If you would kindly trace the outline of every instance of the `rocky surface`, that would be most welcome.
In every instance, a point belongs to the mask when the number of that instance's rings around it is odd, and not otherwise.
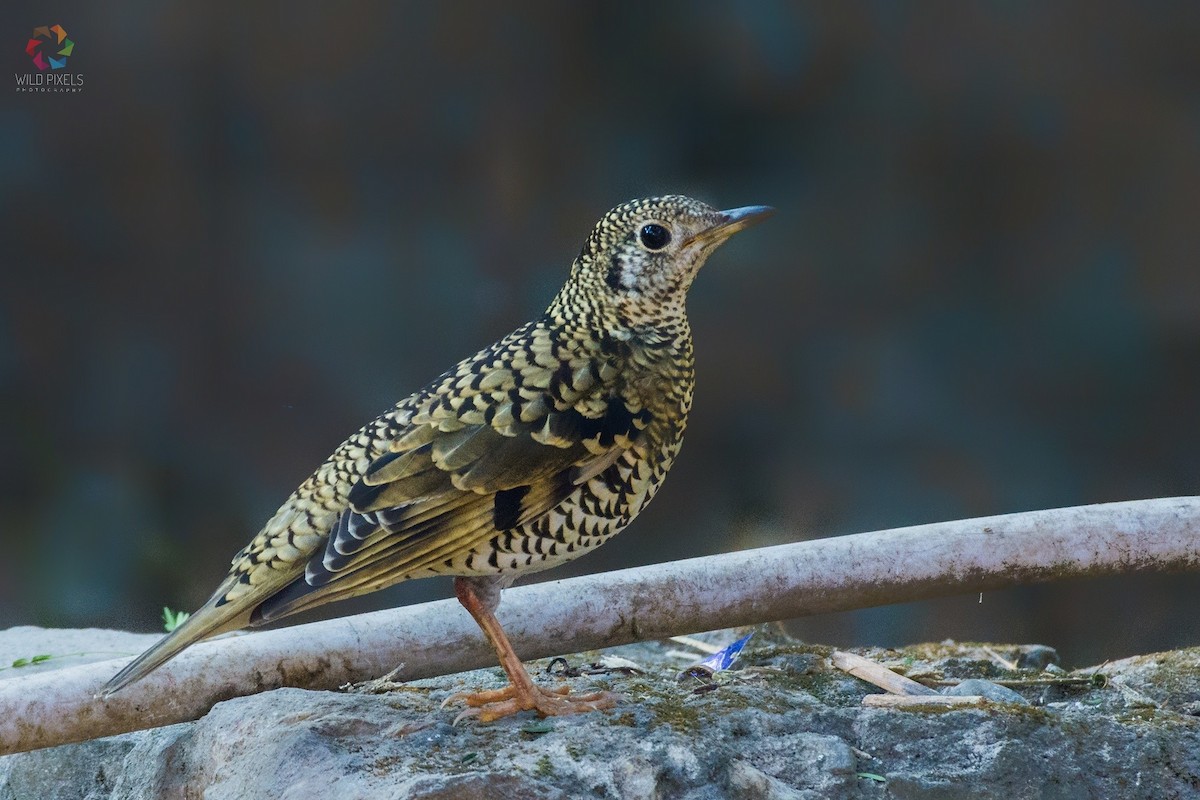
[[[648,643],[570,657],[564,662],[534,662],[542,681],[616,690],[628,699],[614,712],[548,720],[525,714],[489,725],[451,724],[456,712],[439,704],[454,691],[502,685],[499,670],[485,670],[406,684],[378,682],[335,693],[286,689],[225,702],[192,723],[0,758],[0,800],[35,798],[205,798],[424,798],[678,798],[682,800],[820,798],[1179,798],[1200,796],[1200,648],[1146,656],[1104,665],[1102,678],[1057,669],[1050,648],[947,644],[858,652],[942,688],[965,678],[1010,684],[1024,702],[1005,702],[1003,690],[978,707],[863,708],[860,700],[876,689],[829,666],[829,649],[805,645],[765,628],[758,631],[733,670],[679,680],[680,669],[704,656],[676,643]],[[139,650],[145,638],[102,632],[61,632],[24,628],[0,633],[0,666],[36,655]],[[0,670],[0,679],[34,668],[49,669],[85,654]],[[639,666],[639,673],[610,658],[614,654]],[[723,644],[737,637],[728,632],[708,637]]]

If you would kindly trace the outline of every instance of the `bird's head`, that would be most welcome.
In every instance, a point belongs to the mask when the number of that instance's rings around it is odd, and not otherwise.
[[[632,328],[658,325],[683,316],[686,294],[694,278],[710,254],[731,235],[767,217],[774,210],[765,206],[752,206],[723,211],[685,196],[674,195],[630,201],[609,211],[594,227],[574,264],[571,277],[558,300],[579,305],[581,301],[591,310],[614,316],[623,325]]]

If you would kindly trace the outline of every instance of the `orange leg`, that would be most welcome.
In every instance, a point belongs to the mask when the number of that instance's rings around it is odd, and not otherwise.
[[[556,689],[546,689],[535,684],[518,657],[493,612],[494,603],[489,603],[480,597],[472,580],[460,577],[455,579],[456,596],[464,607],[473,617],[496,652],[501,666],[509,678],[510,684],[504,689],[457,694],[447,698],[446,703],[462,700],[470,707],[456,717],[455,723],[465,718],[477,718],[482,722],[489,722],[525,710],[534,710],[543,716],[558,716],[612,708],[620,699],[618,695],[602,691],[576,696],[569,695],[566,686]]]

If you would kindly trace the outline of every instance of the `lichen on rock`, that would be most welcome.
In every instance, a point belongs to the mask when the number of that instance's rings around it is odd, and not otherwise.
[[[531,663],[531,672],[547,684],[566,680],[574,690],[602,688],[621,693],[626,701],[614,711],[543,720],[524,714],[488,725],[451,723],[457,711],[439,706],[451,693],[502,685],[496,670],[483,670],[402,684],[376,683],[334,692],[283,689],[220,703],[199,721],[0,758],[0,800],[34,797],[75,798],[361,798],[679,798],[686,800],[773,798],[900,798],[1127,797],[1132,785],[1144,797],[1186,796],[1200,792],[1200,648],[1144,656],[1104,665],[1105,679],[1090,679],[1090,671],[1045,671],[1053,662],[1043,648],[945,643],[894,650],[868,649],[861,653],[919,680],[942,684],[961,679],[981,679],[1010,686],[1029,705],[992,701],[968,708],[907,710],[862,707],[862,696],[880,691],[830,666],[829,648],[804,644],[763,627],[734,667],[705,681],[678,677],[688,661],[679,644],[648,642],[610,650],[641,669],[603,667],[601,653],[577,653],[547,672],[550,660]],[[720,644],[737,638],[728,632],[709,636]],[[1029,667],[1018,666],[1025,652],[1038,653]],[[0,632],[0,657],[7,655],[6,632]],[[36,631],[21,629],[23,649]]]

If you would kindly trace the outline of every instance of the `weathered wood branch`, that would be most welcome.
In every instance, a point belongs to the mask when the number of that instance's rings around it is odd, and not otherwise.
[[[680,634],[1059,579],[1142,571],[1200,569],[1200,497],[1138,501],[1043,511],[950,522],[796,543],[519,587],[506,592],[498,615],[523,658],[536,658]],[[376,677],[403,663],[400,679],[428,677],[495,664],[494,658],[471,619],[454,601],[441,601],[259,633],[218,639],[195,646],[147,678],[104,702],[92,696],[126,660],[105,661],[0,682],[0,754],[28,750],[200,718],[217,701],[284,686],[328,689]]]

